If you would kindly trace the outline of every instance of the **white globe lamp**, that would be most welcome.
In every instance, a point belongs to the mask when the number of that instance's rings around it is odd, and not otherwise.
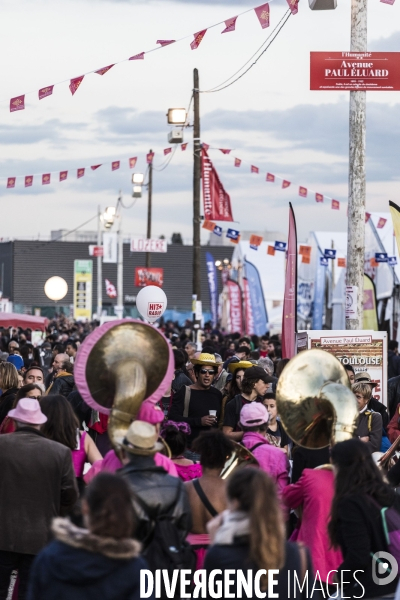
[[[55,302],[63,299],[66,295],[68,291],[68,285],[66,281],[62,278],[58,276],[53,276],[47,280],[44,286],[44,291],[47,297],[51,300]]]

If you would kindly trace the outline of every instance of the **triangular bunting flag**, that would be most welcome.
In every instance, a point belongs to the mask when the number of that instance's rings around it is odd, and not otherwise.
[[[112,64],[108,66],[100,69],[94,72],[97,74],[102,75],[103,75],[109,71],[114,65],[115,64]]]
[[[235,29],[236,21],[238,17],[236,16],[225,21],[225,29],[220,33],[225,33],[235,31]]]
[[[192,35],[194,35],[194,39],[191,43],[190,46],[192,50],[197,49],[202,41],[207,31],[207,29],[200,31],[195,34]]]
[[[70,80],[70,83],[69,88],[71,92],[72,95],[74,95],[83,81],[84,75],[83,76],[77,77]]]

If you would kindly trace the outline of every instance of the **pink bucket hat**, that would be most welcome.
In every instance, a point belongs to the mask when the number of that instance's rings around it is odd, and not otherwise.
[[[268,422],[269,418],[268,412],[265,406],[260,402],[253,401],[243,406],[240,413],[240,424],[246,427],[251,427],[261,425]]]
[[[146,401],[142,403],[142,404],[137,415],[136,420],[144,421],[153,425],[155,425],[164,421],[164,414],[162,410],[158,406]]]
[[[34,425],[39,425],[43,424],[47,421],[47,417],[42,413],[39,402],[35,399],[29,398],[23,398],[18,401],[17,407],[8,412],[9,417],[23,423]]]

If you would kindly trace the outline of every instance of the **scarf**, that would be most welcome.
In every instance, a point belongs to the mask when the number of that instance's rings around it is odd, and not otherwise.
[[[222,513],[222,523],[215,536],[214,544],[226,545],[230,545],[234,544],[235,538],[246,536],[248,536],[250,532],[250,522],[246,512],[240,511],[231,511],[227,510]]]

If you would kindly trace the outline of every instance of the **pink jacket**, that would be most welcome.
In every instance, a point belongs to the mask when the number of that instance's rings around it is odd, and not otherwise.
[[[272,445],[261,434],[254,432],[246,432],[243,437],[242,444],[252,452],[259,463],[261,468],[270,475],[277,484],[279,496],[288,484],[289,480],[288,476],[289,464],[287,456],[283,451]],[[254,451],[251,448],[260,443],[261,441],[262,445],[258,446]]]
[[[85,483],[88,484],[98,473],[103,471],[114,472],[121,468],[123,466],[116,454],[114,450],[110,450],[101,461],[100,459],[94,463],[91,468],[84,476]],[[170,476],[178,477],[176,467],[172,460],[165,456],[159,453],[155,453],[154,459],[157,466],[161,466]]]
[[[326,581],[328,572],[338,568],[343,559],[340,550],[331,549],[327,529],[331,505],[334,494],[334,476],[332,471],[324,469],[305,469],[297,483],[288,485],[283,493],[283,500],[289,508],[296,508],[302,505],[302,517],[297,540],[305,543],[310,550],[315,571],[319,571],[322,581]],[[329,578],[331,584],[332,580],[332,574]]]

